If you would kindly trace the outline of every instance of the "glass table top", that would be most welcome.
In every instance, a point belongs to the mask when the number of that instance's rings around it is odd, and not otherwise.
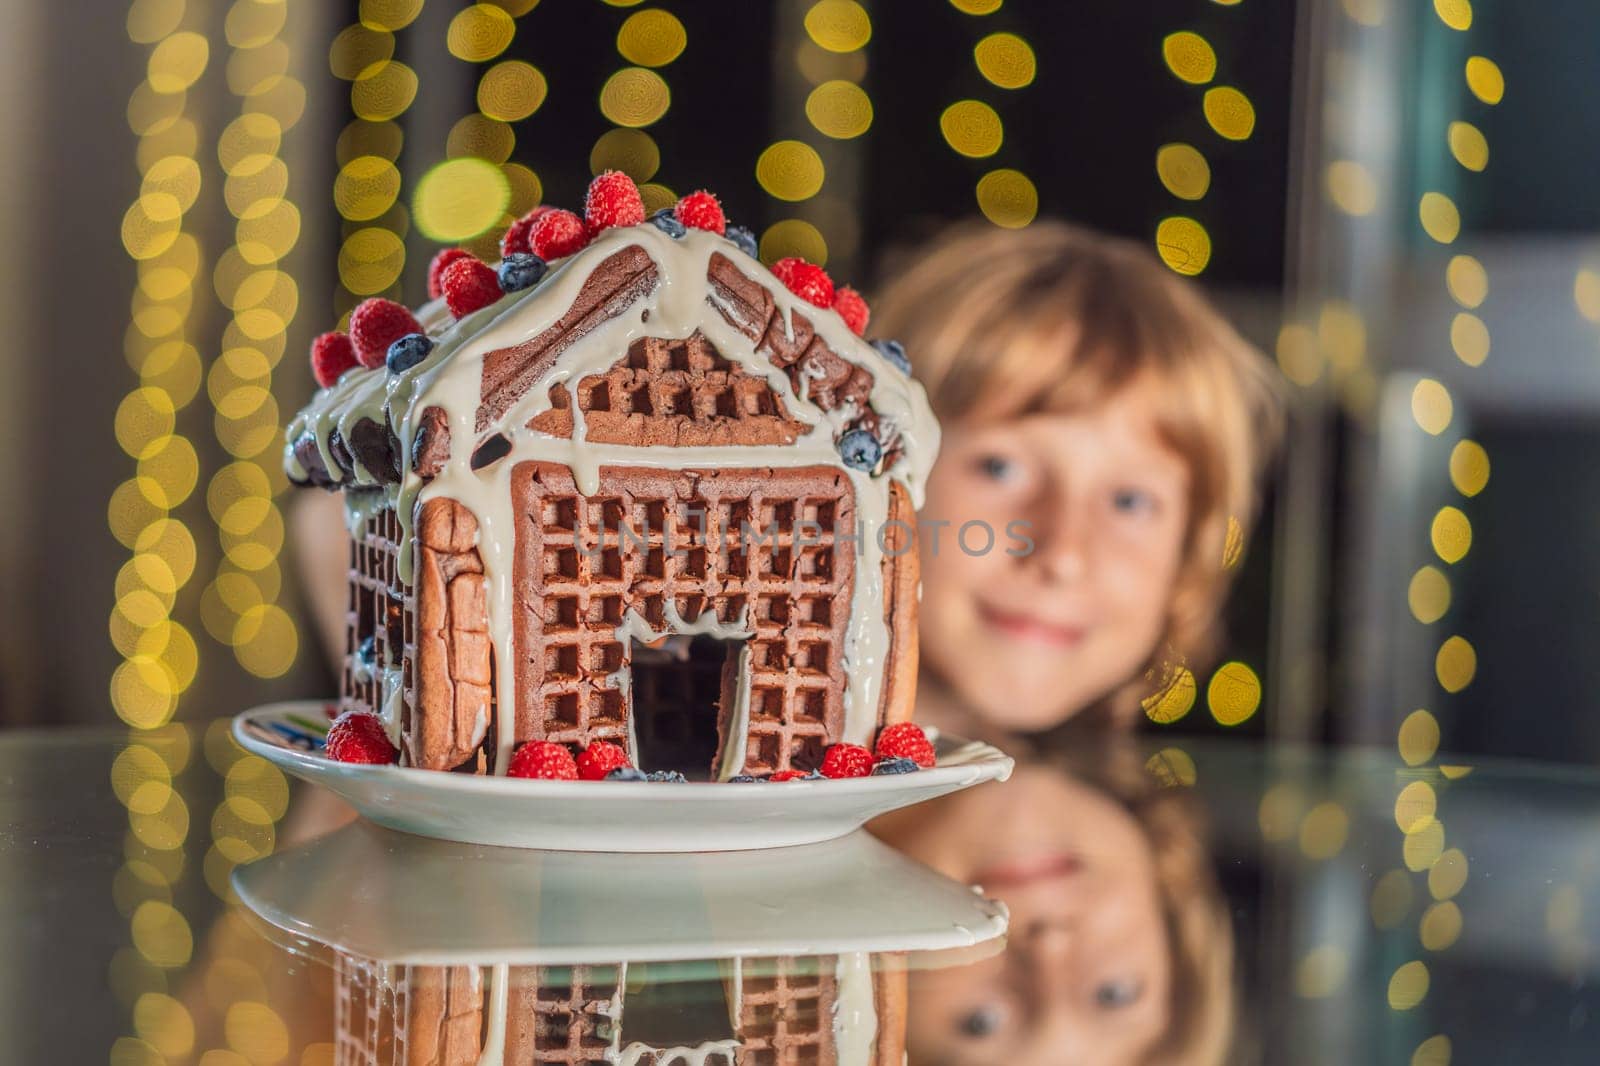
[[[1014,777],[903,811],[837,842],[764,852],[678,856],[575,855],[450,844],[378,829],[235,747],[222,722],[135,735],[104,732],[14,733],[0,737],[0,867],[8,950],[0,1034],[3,1062],[252,1064],[357,1062],[890,1063],[1590,1063],[1600,1058],[1595,936],[1600,904],[1600,773],[1516,763],[1406,765],[1394,752],[1284,750],[1252,744],[1079,740],[1060,751],[1019,753]]]

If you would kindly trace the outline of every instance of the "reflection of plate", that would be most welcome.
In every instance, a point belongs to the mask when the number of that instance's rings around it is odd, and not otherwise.
[[[994,942],[1006,931],[1006,908],[922,866],[861,832],[830,842],[753,854],[631,855],[520,851],[423,839],[357,822],[324,837],[235,870],[234,887],[243,903],[266,922],[292,936],[370,959],[427,965],[547,965],[895,951],[940,952]]]
[[[333,762],[313,743],[301,748],[290,738],[305,731],[295,723],[322,717],[322,703],[302,701],[268,705],[235,716],[232,731],[242,745],[299,777],[334,790],[374,822],[407,832],[462,842],[569,851],[640,852],[736,851],[806,844],[840,837],[878,815],[1010,774],[1014,761],[991,746],[944,735],[937,741],[938,765],[910,774],[852,779],[748,784],[536,781]]]

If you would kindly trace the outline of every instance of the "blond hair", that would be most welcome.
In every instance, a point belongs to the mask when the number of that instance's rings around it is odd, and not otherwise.
[[[936,413],[944,422],[991,421],[1035,414],[1077,412],[1140,380],[1156,383],[1157,424],[1166,443],[1190,465],[1189,523],[1163,640],[1153,652],[1149,669],[1163,653],[1181,663],[1203,659],[1214,651],[1218,616],[1231,577],[1223,555],[1237,556],[1258,509],[1257,481],[1281,434],[1282,404],[1269,363],[1211,306],[1194,283],[1170,273],[1143,245],[1047,220],[1021,230],[1002,230],[982,223],[958,225],[903,267],[874,302],[873,333],[903,342]],[[1140,679],[1106,701],[1112,715],[1128,716],[1150,683]]]

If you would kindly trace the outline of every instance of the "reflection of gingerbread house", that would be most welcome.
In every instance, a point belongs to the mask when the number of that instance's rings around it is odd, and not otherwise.
[[[564,967],[472,966],[423,966],[377,963],[339,952],[335,1009],[336,1061],[345,1066],[476,1066],[481,1063],[562,1064],[606,1063],[623,1066],[785,1066],[833,1064],[899,1066],[904,1056],[905,972],[898,958],[863,954],[750,960],[731,959],[697,964],[624,964]],[[685,969],[698,965],[700,975],[684,978]]]
[[[727,239],[699,229],[675,238],[649,224],[609,230],[552,269],[540,284],[454,322],[429,307],[420,316],[435,345],[421,363],[398,373],[355,368],[318,395],[290,426],[287,465],[294,480],[344,489],[353,538],[345,706],[379,712],[410,766],[503,773],[514,745],[530,740],[622,742],[641,769],[676,769],[701,780],[816,766],[826,744],[867,743],[882,725],[909,717],[916,669],[914,506],[939,437],[920,387],[830,311],[807,304]]]

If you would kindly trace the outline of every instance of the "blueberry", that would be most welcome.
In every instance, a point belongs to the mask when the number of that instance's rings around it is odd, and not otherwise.
[[[904,373],[911,374],[911,365],[903,346],[898,340],[874,339],[869,343],[882,355]]]
[[[669,770],[653,771],[646,775],[647,780],[653,782],[686,783],[687,779],[681,772]]]
[[[725,228],[725,237],[732,242],[748,255],[755,259],[758,255],[758,247],[756,239],[752,231],[745,227],[730,225]]]
[[[762,779],[752,775],[746,774],[739,774],[728,779],[728,783],[759,783]]]
[[[500,288],[507,293],[520,291],[530,288],[539,283],[545,275],[547,268],[545,261],[537,255],[525,253],[514,253],[505,257],[498,269],[497,275]]]
[[[422,362],[435,345],[425,334],[413,333],[404,336],[393,342],[389,347],[386,358],[387,370],[392,373],[399,373],[410,369]]]
[[[812,769],[804,775],[804,777],[800,780],[821,780],[825,779],[823,774],[817,769]]]
[[[673,207],[665,207],[654,213],[649,220],[651,224],[672,238],[681,238],[686,234],[687,228],[676,218]]]
[[[868,430],[857,428],[845,432],[838,440],[837,447],[845,465],[854,469],[869,471],[876,467],[882,455],[882,447],[878,440]]]
[[[613,781],[644,781],[648,779],[646,774],[636,768],[624,766],[614,769],[606,774],[604,780]]]
[[[918,764],[912,759],[902,757],[885,760],[876,764],[871,772],[872,776],[895,775],[916,772],[919,768]]]
[[[375,636],[369,635],[358,645],[357,656],[360,661],[370,667],[376,662],[376,655]]]

